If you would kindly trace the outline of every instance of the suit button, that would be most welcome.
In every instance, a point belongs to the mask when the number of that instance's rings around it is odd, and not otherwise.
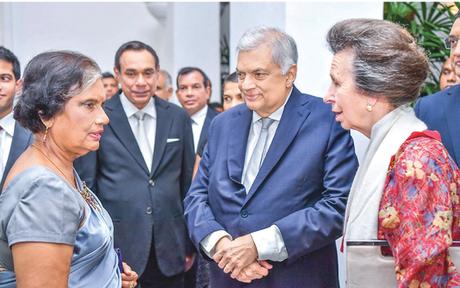
[[[150,186],[154,186],[154,180],[150,179],[148,182]]]
[[[152,214],[153,210],[152,211],[152,207],[148,206],[146,209],[146,214],[150,214],[148,215]]]
[[[240,214],[242,218],[247,218],[249,214],[248,214],[247,210],[243,209],[244,210],[241,210]]]

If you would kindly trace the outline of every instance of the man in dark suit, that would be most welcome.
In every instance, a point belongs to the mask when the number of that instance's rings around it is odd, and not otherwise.
[[[105,102],[105,109],[110,121],[100,142],[99,150],[79,161],[78,166],[83,176],[95,190],[103,204],[110,214],[114,223],[115,246],[120,247],[124,258],[140,276],[139,281],[142,288],[159,287],[183,287],[183,273],[191,264],[194,250],[188,237],[183,215],[183,199],[191,181],[194,156],[190,119],[182,108],[154,96],[159,68],[159,60],[157,54],[150,46],[138,41],[132,41],[122,45],[118,50],[115,57],[115,74],[122,88],[122,93]]]
[[[32,134],[17,123],[13,117],[13,108],[14,98],[21,86],[20,73],[20,64],[16,56],[7,48],[0,46],[0,180],[0,193],[2,189],[4,181],[10,169],[16,160],[28,146],[32,143],[33,139]]]
[[[192,121],[192,126],[194,141],[195,152],[201,151],[207,141],[207,134],[209,125],[214,117],[219,113],[207,105],[211,94],[211,83],[207,75],[200,69],[196,67],[185,67],[179,70],[176,80],[177,88],[176,95],[183,108],[186,110]]]
[[[440,132],[444,146],[446,147],[450,155],[459,166],[460,164],[460,84],[456,85],[429,96],[423,97],[416,103],[415,110],[417,117],[426,123],[429,129],[436,130]],[[456,19],[451,29],[449,36],[446,40],[447,45],[451,50],[451,57],[453,61],[456,74],[460,78],[460,45],[458,41],[460,37],[460,12],[456,14]]]
[[[301,93],[293,84],[297,73],[297,51],[295,42],[290,36],[275,28],[260,27],[247,31],[238,44],[237,70],[240,88],[246,103],[217,116],[211,124],[208,141],[199,169],[185,200],[185,213],[191,237],[196,247],[216,262],[211,264],[210,275],[212,287],[242,287],[240,282],[251,283],[247,287],[338,287],[337,260],[335,241],[341,233],[347,197],[357,165],[351,136],[335,122],[335,117],[322,99]]]

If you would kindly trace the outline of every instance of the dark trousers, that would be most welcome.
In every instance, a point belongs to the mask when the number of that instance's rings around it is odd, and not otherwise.
[[[150,250],[149,259],[144,272],[139,278],[139,283],[141,288],[184,288],[184,273],[180,273],[180,274],[169,277],[165,276],[160,270],[158,266],[154,246]]]

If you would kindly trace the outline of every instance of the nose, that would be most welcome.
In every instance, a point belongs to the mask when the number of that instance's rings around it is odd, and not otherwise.
[[[239,80],[240,81],[239,83],[240,89],[247,91],[248,90],[255,88],[255,84],[251,76],[250,75],[246,75],[244,78]]]
[[[334,89],[331,84],[323,98],[324,103],[331,104],[331,105],[335,103],[335,98],[334,93],[335,93]]]
[[[139,75],[136,80],[136,84],[139,85],[145,85],[146,83],[144,76],[142,73],[139,73]]]
[[[110,121],[107,115],[102,107],[103,106],[100,106],[98,116],[97,114],[96,120],[96,124],[101,125],[107,125]]]

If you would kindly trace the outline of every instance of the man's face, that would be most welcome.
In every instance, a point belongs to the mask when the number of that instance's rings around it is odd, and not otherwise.
[[[103,86],[105,91],[106,99],[107,100],[114,96],[117,93],[118,89],[118,83],[116,79],[109,77],[107,78],[102,78],[102,80]]]
[[[456,84],[457,80],[457,76],[456,76],[453,63],[452,58],[448,58],[444,63],[442,68],[440,77],[439,81],[440,89],[442,90],[447,88]]]
[[[150,99],[155,94],[158,78],[158,73],[153,55],[146,50],[127,50],[121,54],[120,61],[120,71],[116,68],[114,69],[117,79],[121,85],[121,89],[131,103],[132,102],[139,110],[146,106]]]
[[[453,39],[457,39],[455,47],[451,47],[451,57],[453,60],[453,65],[455,69],[455,73],[457,74],[457,77],[460,77],[460,45],[458,42],[458,38],[460,38],[460,18],[458,18],[454,23],[451,29],[449,36]]]
[[[266,45],[262,45],[253,50],[245,51],[240,52],[238,56],[237,65],[238,80],[239,86],[246,104],[248,108],[254,111],[261,117],[267,117],[283,105],[286,99],[295,79],[297,70],[296,65],[292,65],[284,76],[279,66],[273,62],[272,57],[271,48]]]
[[[164,100],[169,101],[170,97],[172,96],[173,90],[171,86],[166,87],[166,78],[163,73],[159,73],[158,78],[155,95],[163,99]]]
[[[210,95],[210,87],[204,85],[204,79],[202,75],[198,71],[193,71],[193,72],[180,76],[178,80],[178,88],[176,94],[180,103],[190,116],[194,114],[206,106]]]
[[[19,88],[20,84],[20,80],[15,78],[13,71],[13,64],[4,60],[0,60],[0,119],[4,117],[12,111],[14,99],[16,92]]]

